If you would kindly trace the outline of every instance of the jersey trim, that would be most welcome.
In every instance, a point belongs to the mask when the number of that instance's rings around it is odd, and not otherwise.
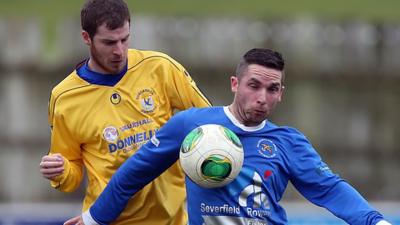
[[[171,60],[167,57],[162,56],[158,55],[154,55],[156,56],[150,56],[146,58],[144,58],[138,62],[134,65],[127,69],[128,70],[132,69],[139,65],[140,64],[144,61],[152,58],[157,58],[157,57],[165,59],[168,61],[175,67],[180,71],[180,68]]]
[[[76,69],[78,76],[89,83],[93,84],[109,86],[113,86],[117,84],[127,72],[127,63],[125,66],[123,70],[118,74],[105,74],[99,73],[94,71],[89,68],[88,63],[89,60],[85,61],[82,66]]]
[[[205,96],[204,95],[201,89],[197,86],[196,88],[192,86],[192,88],[200,97],[201,95],[201,97],[204,101],[208,103],[209,106],[212,106],[212,104],[210,100]],[[192,105],[196,105],[195,104],[192,100],[191,104],[192,102]]]
[[[87,84],[85,85],[76,87],[69,89],[66,90],[60,93],[59,95],[55,96],[55,97],[52,108],[53,110],[51,114],[52,116],[51,120],[53,120],[54,116],[55,106],[58,99],[62,95],[70,91],[76,90],[77,89],[86,87],[91,86],[91,84]]]

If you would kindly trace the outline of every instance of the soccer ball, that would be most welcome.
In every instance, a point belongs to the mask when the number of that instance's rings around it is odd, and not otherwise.
[[[191,131],[185,138],[180,149],[180,162],[186,175],[194,182],[202,187],[209,188],[221,187],[231,182],[239,173],[242,167],[244,158],[243,147],[239,139],[234,132],[220,125],[214,124],[206,124],[198,127]]]

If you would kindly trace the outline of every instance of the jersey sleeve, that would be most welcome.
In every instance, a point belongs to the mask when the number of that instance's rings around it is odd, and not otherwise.
[[[50,146],[49,155],[59,153],[63,156],[64,160],[64,171],[62,175],[58,176],[51,182],[51,186],[61,191],[67,192],[71,192],[77,189],[79,186],[83,177],[83,164],[81,154],[80,146],[77,140],[73,136],[67,125],[64,117],[62,113],[57,112],[57,107],[56,96],[52,95],[49,102],[49,113],[48,120],[51,130],[51,139]]]
[[[170,72],[166,84],[167,93],[171,104],[173,109],[184,110],[193,107],[198,107],[198,108],[211,106],[211,104],[207,98],[203,94],[197,86],[195,82],[190,75],[185,69],[182,65],[171,59],[173,64],[170,64]]]
[[[374,224],[383,219],[383,216],[373,208],[368,203],[352,186],[335,174],[331,172],[327,164],[323,162],[318,154],[304,136],[300,134],[296,134],[293,141],[292,149],[290,158],[291,176],[291,181],[298,191],[310,201],[317,205],[327,209],[336,216],[344,220],[350,224]]]
[[[123,164],[112,177],[110,181],[102,193],[89,210],[90,214],[95,221],[100,224],[107,224],[115,220],[123,210],[130,198],[147,184],[156,178],[177,161],[179,157],[179,151],[181,143],[184,138],[184,130],[182,126],[184,125],[185,112],[180,112],[173,117],[153,136],[149,142],[144,145],[132,156],[126,161]]]

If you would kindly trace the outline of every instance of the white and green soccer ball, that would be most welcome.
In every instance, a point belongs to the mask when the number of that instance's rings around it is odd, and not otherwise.
[[[185,138],[180,149],[180,162],[186,175],[194,182],[199,185],[206,188],[212,188],[225,186],[233,180],[239,173],[242,167],[244,158],[243,147],[239,139],[234,132],[220,125],[214,124],[206,124],[198,127],[191,131]]]

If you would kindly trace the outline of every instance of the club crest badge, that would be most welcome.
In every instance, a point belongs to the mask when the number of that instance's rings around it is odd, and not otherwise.
[[[154,112],[157,106],[156,105],[155,96],[156,98],[155,92],[151,89],[144,89],[140,91],[139,91],[137,95],[136,96],[136,100],[138,100],[140,104],[141,108],[141,111],[145,113],[150,113]]]
[[[258,152],[263,156],[267,158],[272,158],[276,156],[276,153],[277,149],[275,145],[271,140],[266,139],[262,139],[258,141],[257,146]]]
[[[118,131],[115,127],[111,126],[107,127],[103,130],[103,137],[107,142],[111,143],[115,143],[118,139],[119,136]]]

